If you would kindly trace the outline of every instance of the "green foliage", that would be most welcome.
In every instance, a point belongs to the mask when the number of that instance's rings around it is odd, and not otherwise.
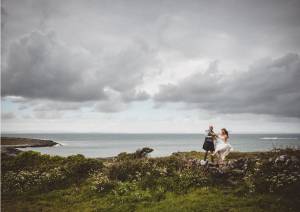
[[[208,175],[202,170],[200,169],[184,169],[178,176],[177,181],[173,190],[178,193],[186,193],[190,188],[203,187],[211,185],[211,184],[209,181]]]
[[[195,152],[187,153],[178,153],[169,157],[159,158],[143,158],[120,157],[116,160],[108,160],[103,163],[95,159],[88,159],[81,155],[66,157],[53,157],[33,152],[25,152],[15,157],[3,156],[2,161],[2,197],[4,201],[3,211],[51,211],[55,210],[64,211],[161,211],[279,211],[287,210],[299,212],[300,202],[299,197],[300,185],[299,163],[300,155],[300,150],[278,150],[268,153],[238,153],[231,158],[227,166],[221,168],[214,166],[200,166],[194,158],[198,158],[199,154]],[[280,159],[281,155],[286,155],[285,159]]]
[[[153,161],[148,159],[140,159],[138,160],[127,160],[119,162],[114,163],[113,165],[109,167],[108,174],[110,178],[110,179],[121,180],[119,181],[132,180],[148,174],[148,173],[153,171],[153,168],[155,165]]]
[[[102,172],[98,172],[93,174],[92,175],[90,179],[91,186],[91,190],[101,193],[104,193],[110,191],[115,187],[116,183],[117,182],[112,181],[105,175]]]
[[[144,201],[148,201],[152,199],[152,196],[149,189],[145,190],[141,189],[136,181],[132,181],[134,182],[119,182],[117,186],[113,191],[113,192],[115,196],[114,201],[120,203],[134,203]]]
[[[300,189],[300,165],[299,161],[293,161],[289,160],[281,161],[277,161],[274,157],[273,161],[270,157],[270,160],[265,161],[259,160],[256,161],[254,167],[247,174],[244,179],[248,186],[251,192],[260,192],[265,193],[263,192],[279,193],[283,195],[290,195],[294,196],[294,194],[299,193]]]
[[[166,167],[168,175],[171,176],[175,174],[176,174],[176,172],[181,170],[185,168],[186,167],[186,163],[185,158],[183,158],[176,156],[172,155],[172,156],[164,158],[161,158],[157,159],[157,163],[159,167],[160,166]]]
[[[70,156],[66,158],[66,160],[64,164],[64,166],[69,176],[73,179],[78,182],[79,181],[82,179],[85,179],[89,174],[98,170],[100,170],[104,167],[103,166],[102,162],[99,161],[94,159],[87,159],[82,155],[73,155],[75,156]]]
[[[27,192],[48,191],[53,189],[62,188],[74,183],[79,183],[88,177],[90,173],[103,169],[103,164],[97,160],[93,159],[86,159],[84,156],[80,155],[71,156],[66,158],[56,156],[52,157],[48,155],[43,155],[32,151],[24,152],[14,157],[6,157],[2,158],[2,173],[1,177],[2,185],[2,193],[12,195]]]
[[[53,168],[47,172],[31,171],[24,171],[16,172],[10,171],[6,173],[3,177],[2,182],[2,192],[7,194],[12,193],[12,194],[17,193],[29,192],[36,191],[44,191],[56,188],[63,186],[65,182],[67,177],[64,170],[61,168]]]

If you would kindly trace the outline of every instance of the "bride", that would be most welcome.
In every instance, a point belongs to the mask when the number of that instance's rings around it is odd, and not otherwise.
[[[221,132],[218,136],[215,145],[215,151],[213,155],[217,155],[219,157],[221,164],[222,164],[226,156],[233,150],[232,146],[228,143],[229,136],[228,132],[224,127],[222,130],[221,128]]]

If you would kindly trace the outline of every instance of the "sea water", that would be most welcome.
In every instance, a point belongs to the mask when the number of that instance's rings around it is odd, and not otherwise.
[[[203,151],[202,147],[204,139],[204,134],[135,134],[83,133],[70,133],[64,134],[2,134],[2,136],[17,137],[21,137],[53,140],[60,144],[53,147],[26,148],[21,150],[32,150],[47,154],[54,155],[67,156],[77,154],[82,154],[88,157],[106,157],[115,156],[122,152],[133,152],[144,147],[149,147],[155,150],[151,153],[151,157],[171,155],[173,152],[194,151]],[[245,152],[260,151],[266,151],[275,148],[284,148],[289,147],[296,148],[300,148],[300,134],[231,134],[229,140],[235,151]]]

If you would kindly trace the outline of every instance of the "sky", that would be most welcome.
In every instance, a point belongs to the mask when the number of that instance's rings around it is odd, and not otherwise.
[[[1,133],[16,132],[97,132],[150,133],[202,133],[210,123],[217,129],[225,127],[232,133],[300,133],[300,1],[296,0],[211,0],[155,0],[151,1],[141,0],[65,0],[2,0],[1,15]]]

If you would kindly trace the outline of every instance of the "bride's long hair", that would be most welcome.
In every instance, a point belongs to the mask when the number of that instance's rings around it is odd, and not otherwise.
[[[224,128],[221,129],[225,134],[229,139],[229,134],[226,128]]]

